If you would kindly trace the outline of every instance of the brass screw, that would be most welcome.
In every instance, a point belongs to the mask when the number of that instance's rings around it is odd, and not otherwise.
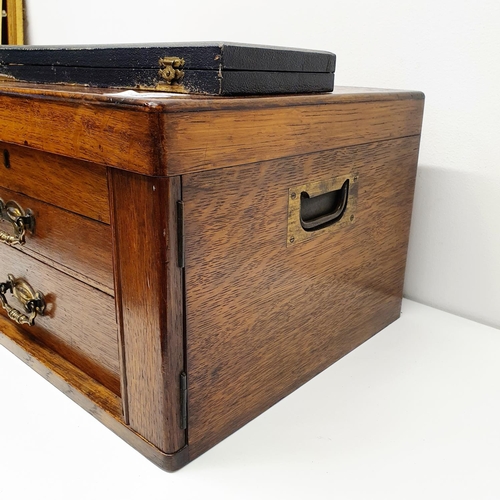
[[[289,241],[291,242],[289,243],[294,243],[295,239],[293,236],[291,237],[290,237]]]
[[[296,194],[297,193],[293,192],[291,194],[291,199],[295,199],[296,198]]]

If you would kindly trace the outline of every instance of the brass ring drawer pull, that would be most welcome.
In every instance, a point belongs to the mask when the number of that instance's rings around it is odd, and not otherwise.
[[[18,324],[25,324],[30,326],[34,325],[34,321],[37,315],[43,315],[46,306],[43,294],[39,291],[35,292],[29,283],[25,280],[21,278],[16,278],[9,273],[7,282],[0,283],[0,303],[7,313],[9,318]],[[8,304],[6,296],[8,290],[24,305],[25,313],[19,311]]]
[[[15,233],[12,235],[4,231],[0,230],[0,241],[5,243],[8,245],[24,245],[25,241],[25,236],[26,230],[33,231],[35,222],[34,215],[30,209],[25,210],[17,203],[11,200],[6,203],[0,198],[0,219],[8,222],[12,224]]]

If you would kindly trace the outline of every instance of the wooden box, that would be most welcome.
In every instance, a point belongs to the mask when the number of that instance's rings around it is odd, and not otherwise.
[[[331,94],[226,98],[179,95],[127,94],[107,95],[109,91],[3,82],[0,86],[0,303],[0,342],[63,392],[160,467],[172,471],[193,460],[399,317],[424,100],[422,93],[342,88]]]

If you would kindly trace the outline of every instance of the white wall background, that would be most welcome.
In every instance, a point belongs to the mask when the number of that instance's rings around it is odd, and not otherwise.
[[[420,0],[304,1],[267,1],[237,2],[233,0],[174,2],[158,0],[25,0],[28,18],[28,41],[32,44],[54,44],[152,42],[217,40],[323,49],[335,52],[339,56],[335,84],[423,90],[426,94],[426,105],[405,291],[406,297],[500,328],[500,157],[500,4],[499,0],[467,1]]]

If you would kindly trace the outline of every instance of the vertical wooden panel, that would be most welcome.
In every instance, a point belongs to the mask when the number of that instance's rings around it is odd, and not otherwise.
[[[180,179],[152,178],[110,169],[109,174],[112,202],[117,299],[119,322],[121,329],[124,369],[126,379],[127,415],[129,424],[132,428],[165,453],[175,452],[185,444],[185,433],[180,426],[180,404],[179,381],[183,365],[183,326],[182,271],[177,265],[177,236],[175,228],[175,205],[180,196]]]
[[[23,10],[23,0],[6,0],[7,22],[8,45],[24,45],[24,33]]]

